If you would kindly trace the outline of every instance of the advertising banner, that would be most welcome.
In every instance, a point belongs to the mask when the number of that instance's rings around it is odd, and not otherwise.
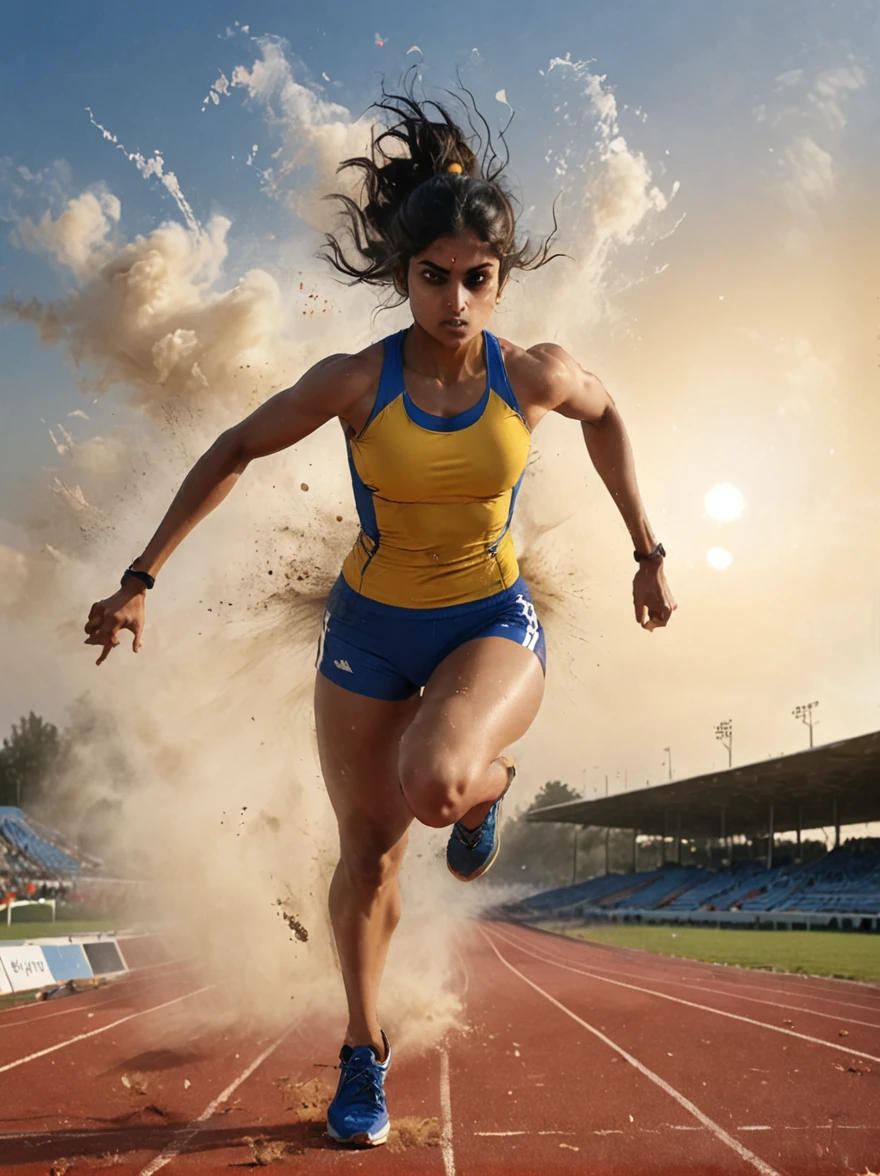
[[[17,992],[40,988],[53,982],[53,977],[40,946],[24,944],[25,945],[0,945],[0,962],[13,991]]]

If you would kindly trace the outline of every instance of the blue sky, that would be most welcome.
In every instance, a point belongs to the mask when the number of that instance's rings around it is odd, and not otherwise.
[[[357,114],[375,97],[381,75],[392,79],[415,58],[405,52],[416,43],[425,52],[425,84],[447,86],[459,67],[491,118],[494,92],[503,87],[518,112],[512,135],[513,169],[531,200],[550,202],[553,174],[540,164],[548,114],[547,80],[539,73],[554,56],[594,61],[596,73],[606,74],[620,104],[648,113],[639,140],[651,159],[666,163],[689,190],[690,231],[703,219],[709,229],[718,208],[747,200],[767,148],[752,113],[773,89],[773,78],[794,70],[817,71],[854,53],[862,63],[876,61],[880,35],[880,15],[874,2],[831,3],[814,0],[749,0],[598,3],[492,0],[468,6],[465,18],[450,19],[450,9],[397,3],[310,5],[158,2],[148,6],[14,3],[4,5],[4,35],[0,58],[0,129],[5,170],[24,166],[35,175],[64,160],[69,171],[54,200],[104,181],[122,201],[126,233],[145,232],[175,209],[158,184],[146,184],[120,153],[114,153],[87,119],[86,106],[132,150],[161,149],[200,218],[215,210],[269,226],[279,210],[259,195],[253,170],[244,163],[257,130],[254,116],[238,98],[203,113],[203,97],[216,75],[246,58],[246,37],[225,32],[247,23],[251,36],[267,33],[286,38],[299,77],[323,87],[327,95]],[[40,417],[67,402],[70,372],[63,358],[41,350],[26,326],[5,327],[2,338],[6,358],[0,384],[0,424],[26,463],[41,452]],[[63,289],[65,276],[11,243],[0,228],[0,291],[49,299]],[[851,112],[846,154],[880,138],[880,106],[863,101]],[[14,202],[0,187],[0,215],[37,215],[46,207],[44,191]],[[7,458],[0,479],[0,494],[12,493],[18,462]]]
[[[800,734],[781,703],[779,728],[760,721],[753,668],[740,654],[775,645],[774,670],[764,673],[766,695],[822,696],[828,738],[876,727],[880,599],[860,574],[868,520],[876,517],[875,460],[868,441],[880,426],[876,401],[876,197],[880,175],[879,8],[872,0],[838,4],[808,0],[531,3],[493,0],[458,9],[384,3],[322,6],[159,1],[151,5],[6,4],[0,60],[0,295],[24,302],[79,298],[77,276],[44,249],[21,248],[23,222],[57,217],[85,193],[112,194],[122,205],[113,248],[151,236],[165,221],[184,224],[179,207],[156,177],[148,178],[92,124],[86,109],[133,154],[160,151],[202,227],[218,214],[231,219],[219,291],[234,289],[245,271],[259,266],[287,295],[320,238],[291,208],[310,182],[309,167],[294,171],[273,197],[248,157],[256,143],[261,167],[280,149],[275,171],[296,157],[298,129],[240,86],[205,108],[209,88],[239,66],[249,71],[279,43],[292,77],[320,102],[340,104],[355,121],[388,81],[418,59],[427,89],[451,86],[458,69],[494,128],[509,112],[495,97],[501,89],[517,113],[509,134],[512,182],[522,197],[528,227],[546,230],[553,196],[563,190],[563,227],[584,246],[573,262],[529,286],[542,332],[552,306],[565,344],[615,386],[635,438],[650,509],[690,570],[680,628],[687,655],[676,672],[681,693],[670,692],[656,661],[657,689],[670,695],[651,746],[675,742],[675,717],[710,705],[712,722],[748,705],[755,719],[752,740],[737,736],[744,755],[761,756],[799,745]],[[51,478],[80,476],[51,442],[59,421],[80,441],[140,421],[125,405],[129,386],[82,396],[68,350],[41,345],[32,323],[0,318],[0,546],[59,541],[28,522]],[[702,496],[715,481],[736,483],[748,503],[743,522],[721,527],[702,513]],[[72,685],[41,703],[46,678],[33,671],[31,686],[0,700],[0,717],[43,705],[58,718]],[[359,339],[371,329],[364,301],[342,294],[338,322]],[[635,188],[608,188],[609,143],[618,134]],[[723,578],[704,567],[705,550],[716,541],[729,545],[735,559]],[[715,651],[711,684],[689,680],[710,635],[724,644]],[[602,249],[581,229],[601,207],[613,223]],[[512,315],[516,341],[535,342],[525,302]],[[614,99],[617,111],[597,154],[599,103]],[[753,625],[749,639],[724,626],[712,630],[718,611]],[[845,569],[858,599],[851,600],[834,581]],[[94,488],[109,518],[116,490]],[[633,646],[620,663],[640,667],[644,646]],[[574,483],[558,482],[546,495],[563,500]],[[617,216],[619,197],[633,215],[629,229]],[[552,59],[568,57],[583,68],[549,68]],[[585,258],[596,265],[598,287],[585,279]],[[619,542],[619,523],[611,519],[607,542]],[[689,768],[680,735],[677,764]],[[695,751],[692,770],[708,766]]]

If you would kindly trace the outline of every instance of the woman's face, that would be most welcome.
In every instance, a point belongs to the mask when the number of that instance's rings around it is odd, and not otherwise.
[[[421,253],[410,259],[407,280],[409,300],[415,322],[442,346],[454,351],[480,336],[500,299],[498,258],[489,245],[468,231],[460,235],[440,237]]]

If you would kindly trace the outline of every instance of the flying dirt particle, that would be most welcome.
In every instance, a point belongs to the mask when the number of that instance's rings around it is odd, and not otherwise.
[[[393,1120],[386,1146],[391,1153],[398,1153],[418,1147],[436,1147],[440,1145],[441,1132],[439,1120],[435,1118],[404,1117]]]
[[[190,1080],[185,1078],[184,1083],[184,1089],[189,1089],[189,1088],[192,1084]]]
[[[296,915],[286,910],[284,900],[280,899],[276,899],[275,906],[281,908],[280,912],[282,917],[297,939],[303,943],[308,942],[309,936],[308,931]]]
[[[133,1071],[130,1073],[125,1073],[121,1075],[121,1083],[133,1094],[138,1095],[142,1095],[146,1093],[149,1081],[146,1075],[138,1071]]]
[[[54,1161],[51,1165],[49,1171],[49,1176],[64,1176],[72,1166],[71,1162],[64,1158]]]
[[[272,574],[273,576],[273,570],[271,569],[269,569],[267,574],[271,576]]]
[[[848,1031],[844,1029],[841,1029],[838,1035],[841,1037],[845,1037],[849,1035]]]
[[[339,515],[336,516],[336,521],[338,522],[342,522],[343,520],[343,516]]]
[[[302,482],[300,488],[303,492],[307,492],[309,490],[309,486],[306,482]]]
[[[247,1136],[243,1141],[248,1144],[250,1155],[250,1167],[267,1166],[282,1159],[287,1149],[286,1144],[280,1141],[271,1141],[261,1136],[256,1138]]]

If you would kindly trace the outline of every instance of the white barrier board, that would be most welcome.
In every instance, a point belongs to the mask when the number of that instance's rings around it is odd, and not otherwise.
[[[12,988],[16,992],[39,988],[53,983],[52,973],[39,946],[27,945],[0,946],[0,963]]]

